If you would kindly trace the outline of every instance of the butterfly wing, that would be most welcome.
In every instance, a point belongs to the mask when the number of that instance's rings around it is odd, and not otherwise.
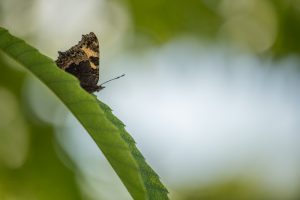
[[[99,78],[99,43],[97,38],[95,34],[92,32],[83,36],[80,42],[76,45],[72,47],[68,50],[64,52],[60,52],[57,61],[56,59],[56,64],[62,69],[72,74],[78,78],[82,87],[87,91],[91,93],[97,91],[101,90],[103,87],[97,85]]]

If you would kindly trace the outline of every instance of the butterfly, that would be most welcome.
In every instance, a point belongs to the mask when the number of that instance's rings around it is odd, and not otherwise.
[[[57,66],[69,73],[77,77],[80,82],[81,87],[85,89],[87,92],[92,93],[96,91],[99,91],[105,87],[97,84],[99,80],[99,44],[98,40],[96,36],[93,32],[88,33],[90,34],[82,35],[82,40],[78,42],[78,44],[72,47],[68,50],[64,52],[59,51],[58,53],[59,55],[56,61]]]
[[[96,36],[93,32],[88,33],[90,34],[82,35],[82,39],[78,43],[78,44],[72,47],[68,50],[64,52],[58,52],[59,55],[56,61],[57,66],[69,73],[77,77],[80,82],[81,87],[90,93],[94,92],[99,91],[105,87],[102,85],[108,82],[119,78],[124,76],[125,74],[109,80],[105,82],[100,85],[97,85],[99,78],[99,54],[100,56],[99,48],[99,44],[98,40]]]

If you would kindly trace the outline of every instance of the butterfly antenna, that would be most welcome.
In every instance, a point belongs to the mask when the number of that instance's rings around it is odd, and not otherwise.
[[[116,77],[102,83],[99,85],[101,86],[109,82],[120,78],[126,75],[124,74],[121,75]]]

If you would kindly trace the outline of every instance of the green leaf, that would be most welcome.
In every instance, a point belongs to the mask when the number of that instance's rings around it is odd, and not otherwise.
[[[126,132],[124,124],[112,114],[111,109],[106,105],[100,101],[93,95],[88,93],[80,87],[79,82],[75,77],[65,72],[57,67],[53,60],[42,54],[35,48],[27,44],[22,40],[13,36],[5,29],[0,27],[0,49],[25,67],[40,80],[60,99],[79,121],[87,131],[96,143],[107,159],[131,195],[135,199],[168,199],[167,190],[160,181],[158,176],[146,162],[142,155],[136,147],[133,138]]]

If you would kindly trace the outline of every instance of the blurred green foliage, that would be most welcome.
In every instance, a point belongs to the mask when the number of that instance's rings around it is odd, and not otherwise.
[[[272,49],[275,55],[284,56],[293,53],[300,55],[300,37],[299,39],[300,31],[300,2],[296,0],[289,1],[277,0],[273,2],[275,7],[278,14],[277,21],[278,19],[279,27],[277,39]]]
[[[22,96],[23,83],[26,76],[25,71],[20,71],[13,67],[16,63],[9,63],[7,57],[5,60],[1,54],[0,63],[1,68],[0,79],[0,87],[1,105],[8,104],[1,94],[5,91],[12,96],[12,98],[16,103],[13,108],[9,110],[10,114],[14,109],[14,114],[8,123],[0,123],[0,139],[1,143],[0,166],[0,199],[43,199],[47,200],[60,199],[81,199],[81,197],[75,179],[75,174],[63,164],[58,157],[55,148],[55,140],[52,125],[46,124],[40,121],[35,121],[32,117],[28,116],[28,112],[23,112],[27,109]],[[18,121],[23,120],[25,125],[21,126]],[[9,115],[5,113],[0,108],[1,115]]]
[[[169,0],[148,0],[144,1],[132,0],[121,0],[129,10],[134,29],[138,36],[148,39],[155,43],[161,44],[182,35],[189,35],[203,40],[207,40],[213,43],[224,42],[231,44],[235,44],[239,47],[246,47],[246,49],[259,53],[265,53],[277,56],[284,56],[293,53],[299,54],[300,42],[300,25],[300,2],[296,0],[225,0],[221,1],[195,0],[183,1],[177,0],[173,1]],[[267,43],[263,46],[259,46],[265,43]]]
[[[235,180],[221,181],[212,183],[201,187],[195,188],[196,187],[187,188],[186,187],[184,191],[183,188],[179,189],[181,194],[179,199],[188,200],[197,200],[202,199],[209,200],[213,199],[222,200],[252,200],[271,199],[275,200],[281,198],[278,198],[271,193],[268,194],[260,188],[255,184],[252,184],[247,181],[244,181],[240,179]]]
[[[211,1],[208,6],[205,2],[206,1],[192,0],[185,2],[178,0],[157,0],[149,1],[127,0],[125,4],[129,7],[131,16],[134,24],[134,28],[138,35],[142,34],[155,42],[163,43],[168,41],[168,40],[181,34],[193,34],[198,37],[215,38],[217,33],[218,28],[221,24],[222,20],[221,16],[217,13],[217,5],[216,1]]]

